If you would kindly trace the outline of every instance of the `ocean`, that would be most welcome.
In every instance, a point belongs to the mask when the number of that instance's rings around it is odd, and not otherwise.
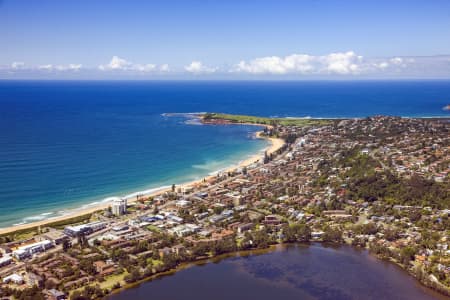
[[[223,126],[201,125],[182,115],[167,117],[165,113],[219,112],[284,117],[338,118],[377,115],[389,115],[419,117],[449,117],[450,113],[442,108],[450,103],[450,81],[355,81],[255,82],[187,81],[0,81],[0,227],[37,221],[65,214],[71,209],[97,204],[113,196],[124,196],[134,192],[200,179],[229,165],[236,164],[267,146],[267,141],[253,138],[258,127],[241,125]]]

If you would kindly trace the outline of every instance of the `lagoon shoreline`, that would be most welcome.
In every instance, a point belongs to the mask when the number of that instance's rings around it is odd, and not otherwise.
[[[376,259],[378,263],[384,262],[396,268],[406,276],[411,277],[424,289],[426,293],[438,299],[448,299],[447,296],[450,291],[445,289],[440,289],[432,285],[427,281],[419,279],[410,272],[399,262],[383,258],[370,252],[367,247],[361,248],[345,242],[339,243],[334,243],[318,241],[312,241],[310,242],[296,242],[290,243],[286,242],[271,244],[264,248],[255,248],[222,253],[217,255],[209,256],[181,262],[173,268],[161,272],[157,272],[149,276],[132,283],[127,283],[124,285],[112,290],[108,295],[105,295],[105,299],[114,299],[114,296],[129,289],[138,288],[143,284],[149,283],[155,280],[171,276],[195,266],[200,266],[213,263],[216,264],[228,259],[255,256],[269,254],[274,252],[286,250],[289,246],[304,246],[308,247],[316,245],[327,248],[339,249],[341,247],[348,247],[357,251],[367,251],[368,255]],[[115,282],[120,284],[121,280]]]

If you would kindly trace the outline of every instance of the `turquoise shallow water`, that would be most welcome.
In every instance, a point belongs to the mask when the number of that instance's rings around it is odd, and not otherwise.
[[[267,142],[253,139],[256,126],[203,126],[189,122],[183,117],[163,117],[162,113],[210,111],[272,116],[353,117],[381,114],[409,116],[449,116],[441,107],[450,103],[450,81],[404,82],[72,82],[0,81],[0,227],[47,218],[62,214],[64,210],[101,201],[105,198],[197,179],[226,166],[237,163],[266,146]]]
[[[0,169],[8,174],[3,180],[0,200],[1,218],[0,226],[41,220],[66,213],[68,208],[77,208],[97,204],[113,196],[123,196],[135,192],[200,179],[214,171],[219,170],[236,163],[267,146],[267,142],[253,138],[257,128],[253,126],[202,126],[185,124],[186,119],[181,117],[166,118],[159,115],[151,115],[138,117],[111,114],[103,116],[101,122],[109,123],[108,129],[101,133],[91,131],[86,127],[86,134],[73,138],[75,127],[85,124],[58,124],[54,129],[60,133],[35,137],[38,141],[23,141],[19,149],[9,144],[8,158],[4,160]],[[37,143],[27,147],[28,143]]]

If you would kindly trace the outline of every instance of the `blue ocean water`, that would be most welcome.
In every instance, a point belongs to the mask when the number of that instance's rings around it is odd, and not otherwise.
[[[163,117],[164,112],[200,112],[204,111],[287,117],[361,117],[380,114],[406,116],[450,116],[443,108],[450,103],[450,81],[433,81],[283,82],[149,82],[127,81],[0,81],[0,227],[47,218],[63,213],[67,209],[98,202],[110,196],[121,196],[137,191],[198,179],[212,172],[238,162],[267,146],[267,141],[253,139],[256,126],[206,126],[191,124],[183,117]]]

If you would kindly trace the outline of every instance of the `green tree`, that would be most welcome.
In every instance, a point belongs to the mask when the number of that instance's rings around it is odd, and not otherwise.
[[[64,252],[67,252],[69,248],[71,248],[72,245],[71,244],[70,240],[66,239],[64,239],[62,244],[62,248]]]
[[[132,268],[131,272],[123,278],[128,283],[132,283],[137,281],[141,278],[141,274],[138,268]]]
[[[324,231],[322,238],[324,242],[339,243],[343,241],[342,235],[342,231],[338,228],[330,227],[332,226],[327,226]]]
[[[400,258],[402,263],[407,266],[407,264],[408,266],[410,261],[414,260],[415,254],[417,253],[417,249],[415,247],[411,246],[407,246],[400,251]]]

